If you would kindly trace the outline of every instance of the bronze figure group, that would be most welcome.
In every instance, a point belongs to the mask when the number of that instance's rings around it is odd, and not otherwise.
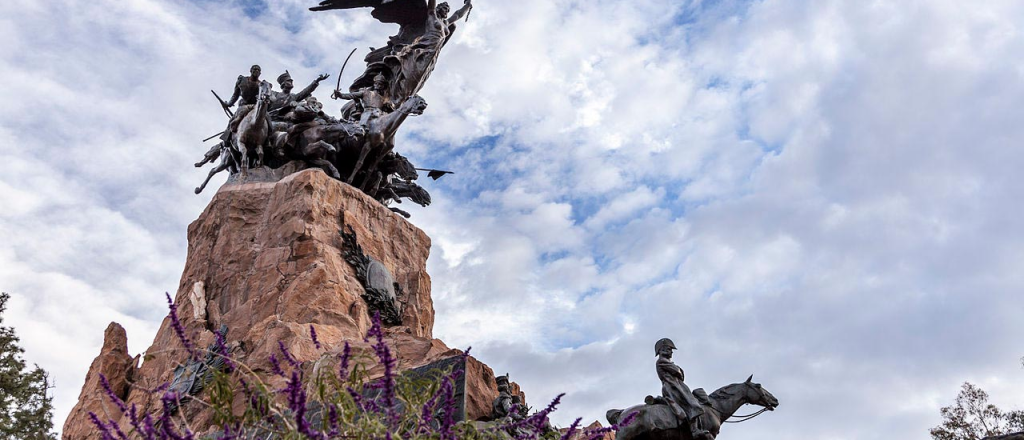
[[[328,75],[323,73],[298,93],[292,93],[295,83],[287,70],[276,78],[281,91],[274,91],[271,83],[261,79],[262,69],[257,65],[252,66],[249,75],[240,75],[235,82],[233,93],[228,101],[218,99],[229,120],[216,145],[210,148],[196,167],[220,160],[195,192],[200,193],[217,173],[227,170],[239,181],[247,181],[250,169],[260,168],[279,169],[289,163],[303,164],[296,168],[315,167],[360,189],[383,204],[400,203],[404,199],[425,206],[430,203],[429,193],[416,183],[419,171],[428,171],[433,179],[452,172],[417,168],[395,151],[394,137],[406,117],[423,114],[428,104],[417,95],[434,69],[441,50],[453,35],[456,21],[468,17],[472,7],[471,0],[451,14],[449,4],[432,0],[326,0],[310,10],[315,11],[371,7],[373,16],[382,22],[400,24],[400,31],[383,47],[371,50],[365,58],[366,69],[345,92],[336,88],[330,97],[347,101],[337,118],[324,113],[322,104],[311,95]],[[408,218],[408,213],[396,208],[390,209]]]

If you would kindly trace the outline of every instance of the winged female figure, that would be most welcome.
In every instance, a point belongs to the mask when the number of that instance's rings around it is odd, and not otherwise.
[[[455,30],[455,22],[468,16],[472,6],[471,0],[465,0],[462,7],[450,15],[450,7],[447,2],[438,3],[434,0],[325,0],[310,10],[315,11],[372,7],[371,15],[383,23],[394,23],[400,25],[399,33],[389,38],[386,46],[372,50],[365,58],[367,69],[349,88],[350,93],[373,86],[376,75],[383,75],[388,82],[389,100],[397,106],[419,92],[433,70],[441,50]]]

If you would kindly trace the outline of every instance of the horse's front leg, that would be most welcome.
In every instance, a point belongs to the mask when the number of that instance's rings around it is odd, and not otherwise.
[[[241,181],[243,182],[247,180],[247,174],[249,166],[248,149],[244,143],[240,142],[238,144],[241,156],[240,172],[241,176]]]
[[[357,174],[360,170],[368,154],[372,148],[371,142],[368,138],[364,143],[359,156],[353,168],[352,172],[348,178],[346,182],[353,186],[354,179]]]
[[[210,171],[210,172],[204,181],[199,187],[195,188],[195,194],[199,194],[204,190],[208,183],[214,175],[228,168],[230,164],[226,161],[221,161],[223,162]]]
[[[256,145],[257,161],[254,167],[259,167],[263,166],[264,162],[264,148],[262,143]]]

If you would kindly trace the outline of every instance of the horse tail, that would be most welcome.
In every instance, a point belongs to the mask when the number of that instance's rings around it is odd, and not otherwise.
[[[612,409],[607,411],[606,416],[609,423],[613,425],[617,424],[622,414],[623,410],[619,409]]]

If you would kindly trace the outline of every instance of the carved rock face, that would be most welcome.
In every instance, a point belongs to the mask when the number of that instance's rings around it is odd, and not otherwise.
[[[417,367],[458,353],[431,336],[434,316],[426,265],[431,241],[423,232],[356,189],[329,177],[319,170],[305,170],[276,182],[224,185],[197,220],[189,226],[189,253],[175,299],[181,322],[197,347],[207,347],[216,339],[213,331],[227,324],[227,343],[242,347],[233,356],[258,371],[270,371],[268,359],[281,341],[299,362],[314,362],[325,353],[337,354],[347,340],[355,351],[372,356],[372,348],[362,340],[371,323],[363,283],[358,279],[355,268],[344,259],[344,241],[339,231],[350,229],[356,233],[362,250],[376,259],[367,273],[372,285],[394,298],[396,281],[402,291],[401,326],[387,328],[388,340],[398,357],[400,370]],[[174,369],[187,361],[168,319],[164,320],[149,350],[149,356],[139,369],[133,369],[123,329],[116,325],[109,329],[102,353],[93,364],[79,402],[65,424],[65,439],[99,439],[87,416],[89,411],[104,413],[97,374],[104,373],[115,387],[124,390],[126,401],[144,410],[159,408],[159,400],[144,392],[174,380]],[[497,391],[492,369],[470,357],[466,368],[466,412],[470,420],[488,415]],[[200,406],[185,403],[180,410],[198,430],[210,424],[212,415]],[[206,319],[197,319],[191,298],[196,282],[205,283]],[[308,334],[312,324],[325,351],[318,351]],[[117,409],[108,404],[105,410],[115,418]]]

